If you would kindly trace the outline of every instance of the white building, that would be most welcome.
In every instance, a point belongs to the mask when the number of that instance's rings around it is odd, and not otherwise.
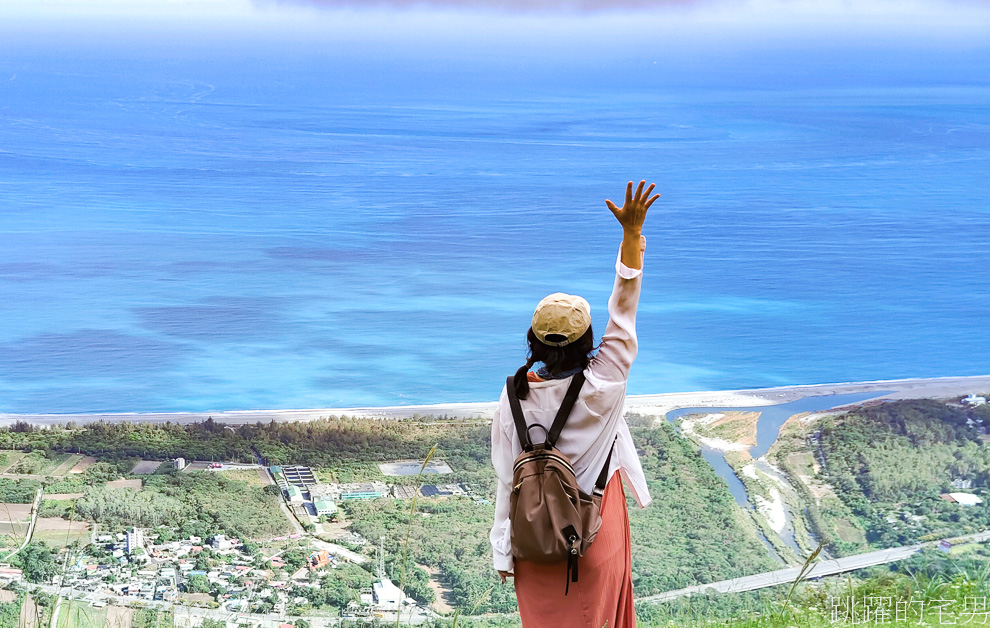
[[[966,493],[952,492],[947,495],[952,498],[952,500],[964,506],[973,506],[982,503],[981,498],[971,493]]]
[[[214,536],[211,544],[215,549],[220,550],[226,550],[230,549],[234,547],[234,543],[223,534],[218,534]]]
[[[186,467],[186,462],[184,458],[180,457],[174,460],[173,464],[174,468],[180,471]]]
[[[962,400],[962,402],[972,406],[978,406],[983,405],[987,403],[987,399],[982,396],[978,396],[974,394],[970,394]]]
[[[301,490],[297,486],[293,485],[287,485],[289,486],[285,489],[289,502],[300,503],[304,501],[304,497]]]
[[[144,538],[143,537],[143,531],[140,529],[135,527],[130,529],[126,534],[125,539],[125,549],[127,554],[131,554],[135,552],[136,549],[143,547]]]
[[[403,592],[387,578],[381,578],[383,579],[373,584],[373,593],[376,604],[384,606],[390,606],[395,607],[399,605],[404,598]]]

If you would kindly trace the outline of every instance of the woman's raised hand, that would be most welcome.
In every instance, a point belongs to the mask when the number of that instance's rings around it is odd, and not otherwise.
[[[644,192],[645,180],[642,179],[633,195],[633,181],[627,183],[624,205],[620,208],[616,207],[612,201],[606,199],[605,203],[621,225],[625,233],[636,236],[640,235],[647,211],[654,202],[659,198],[660,193],[649,198],[656,184],[651,183]]]

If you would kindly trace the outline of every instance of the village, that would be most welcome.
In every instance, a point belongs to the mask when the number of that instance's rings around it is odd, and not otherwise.
[[[178,472],[220,473],[255,469],[281,497],[282,511],[296,532],[264,540],[246,540],[219,533],[207,538],[193,536],[178,538],[170,531],[131,527],[120,532],[92,527],[88,541],[66,551],[64,569],[49,582],[28,584],[21,570],[6,565],[0,568],[0,585],[32,588],[52,592],[100,608],[104,606],[182,608],[191,626],[216,612],[225,612],[241,626],[282,625],[272,619],[314,612],[313,600],[299,593],[318,589],[341,567],[353,564],[373,573],[375,581],[337,611],[325,608],[322,613],[344,619],[369,620],[402,614],[403,620],[416,625],[438,614],[405,594],[386,572],[386,548],[383,540],[373,546],[378,566],[367,565],[373,558],[363,551],[370,541],[338,524],[338,504],[352,500],[460,497],[488,504],[460,482],[414,485],[377,480],[351,483],[324,483],[310,467],[301,465],[260,466],[234,463],[176,460],[163,463]],[[400,461],[378,465],[384,477],[406,477],[420,473],[421,462]],[[446,463],[434,460],[423,473],[442,475],[452,472]]]

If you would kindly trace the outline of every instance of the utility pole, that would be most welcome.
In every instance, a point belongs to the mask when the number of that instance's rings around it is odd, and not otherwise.
[[[379,541],[380,541],[379,548],[379,559],[378,576],[383,579],[387,578],[386,577],[385,564],[385,552],[384,548],[385,544],[385,536],[381,535]]]

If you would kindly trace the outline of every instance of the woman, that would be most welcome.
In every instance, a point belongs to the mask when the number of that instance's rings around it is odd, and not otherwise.
[[[660,194],[650,197],[654,184],[644,190],[644,179],[633,194],[633,182],[628,182],[624,205],[618,209],[609,199],[604,202],[623,228],[613,291],[608,303],[609,321],[598,351],[594,352],[589,306],[583,298],[557,293],[539,303],[527,334],[530,356],[512,380],[528,423],[550,427],[573,375],[582,370],[587,378],[556,445],[571,460],[580,488],[590,495],[600,471],[612,451],[607,484],[601,504],[602,526],[591,547],[580,560],[581,575],[565,596],[566,562],[542,564],[514,560],[511,551],[511,524],[509,520],[509,496],[513,464],[521,449],[504,388],[492,424],[492,460],[498,477],[495,522],[490,534],[495,567],[502,579],[513,578],[523,626],[613,628],[636,626],[632,594],[629,524],[622,479],[628,484],[640,508],[651,502],[637,453],[622,413],[629,370],[637,352],[635,317],[640,291],[645,243],[642,228],[647,211]],[[530,370],[537,363],[543,364],[535,373]]]

